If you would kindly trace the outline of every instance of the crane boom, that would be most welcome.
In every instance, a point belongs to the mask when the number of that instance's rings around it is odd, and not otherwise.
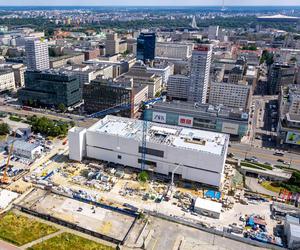
[[[8,169],[10,161],[11,156],[13,151],[14,141],[16,136],[16,132],[14,132],[13,140],[9,150],[9,152],[6,165],[4,171],[3,170],[3,175],[1,181],[1,183],[6,184],[10,183],[9,182],[9,178],[7,174]]]

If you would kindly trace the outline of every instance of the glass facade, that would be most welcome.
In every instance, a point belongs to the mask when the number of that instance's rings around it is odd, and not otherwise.
[[[137,60],[141,60],[145,62],[154,60],[155,56],[155,51],[156,37],[155,33],[141,33],[137,40]]]
[[[85,102],[85,111],[90,114],[94,113],[110,108],[117,106],[122,105],[126,106],[131,104],[131,89],[124,87],[111,85],[108,83],[95,80],[90,83],[91,84],[84,85],[83,92],[83,98]],[[122,116],[130,117],[130,109],[126,110],[121,112]]]
[[[248,128],[248,124],[244,122],[233,121],[227,119],[227,120],[216,117],[208,117],[202,118],[195,116],[193,118],[193,122],[191,127],[193,128],[211,131],[217,132],[221,132],[222,133],[224,123],[229,123],[234,125],[238,124],[238,128],[237,135],[240,138],[246,135]],[[166,115],[166,124],[172,125],[181,126],[179,123],[180,116],[187,116],[184,114],[177,114],[169,112],[162,111],[161,113],[167,114]],[[148,121],[153,121],[153,112],[159,112],[158,110],[154,110],[148,109],[144,111],[144,119]]]
[[[25,72],[25,87],[18,92],[19,98],[23,104],[32,106],[47,106],[51,107],[53,106],[57,107],[58,105],[63,104],[68,107],[80,102],[82,99],[82,90],[79,81],[75,76],[71,76],[62,74],[57,74],[38,72],[30,71]]]

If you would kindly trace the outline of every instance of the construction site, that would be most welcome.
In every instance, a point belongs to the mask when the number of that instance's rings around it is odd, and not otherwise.
[[[136,214],[128,211],[116,208],[114,209],[109,206],[106,207],[98,205],[96,201],[95,203],[81,201],[72,197],[68,197],[64,195],[60,195],[56,193],[52,193],[42,189],[36,189],[31,192],[19,203],[15,206],[23,211],[68,227],[73,228],[86,233],[109,241],[117,244],[122,243],[134,222],[136,218]]]
[[[165,175],[177,175],[182,179],[201,183],[220,188],[223,182],[223,174],[228,147],[229,139],[229,135],[224,134],[168,125],[112,116],[107,116],[87,129],[74,128],[69,131],[69,156],[71,160],[81,161],[83,157],[110,162],[138,169],[141,165],[141,170],[146,170]]]

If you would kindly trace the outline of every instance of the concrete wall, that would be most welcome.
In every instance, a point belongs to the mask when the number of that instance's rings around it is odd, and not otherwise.
[[[72,160],[78,161],[82,161],[83,157],[87,156],[86,155],[86,129],[73,127],[75,128],[70,129],[68,134],[69,148],[69,158]]]

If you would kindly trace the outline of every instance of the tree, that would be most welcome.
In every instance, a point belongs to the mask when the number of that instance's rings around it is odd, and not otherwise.
[[[148,181],[147,180],[149,179],[149,176],[147,172],[145,171],[141,171],[143,172],[139,173],[138,178],[139,181],[144,183]]]
[[[260,62],[260,64],[264,64],[262,63],[266,62],[267,66],[271,66],[274,62],[274,54],[272,53],[270,53],[266,50],[264,50],[261,57]]]
[[[35,116],[33,116],[28,119],[28,120],[32,127],[32,129],[34,132],[43,134],[43,135],[55,137],[58,136],[65,136],[67,133],[69,128],[69,124],[67,122],[59,121],[54,121],[49,119],[45,117],[41,117],[39,118]]]
[[[59,111],[62,112],[62,113],[66,111],[66,108],[64,104],[62,103],[61,102],[58,106]]]
[[[6,123],[1,123],[0,126],[0,135],[5,135],[9,134],[10,130],[10,128],[8,124]]]

